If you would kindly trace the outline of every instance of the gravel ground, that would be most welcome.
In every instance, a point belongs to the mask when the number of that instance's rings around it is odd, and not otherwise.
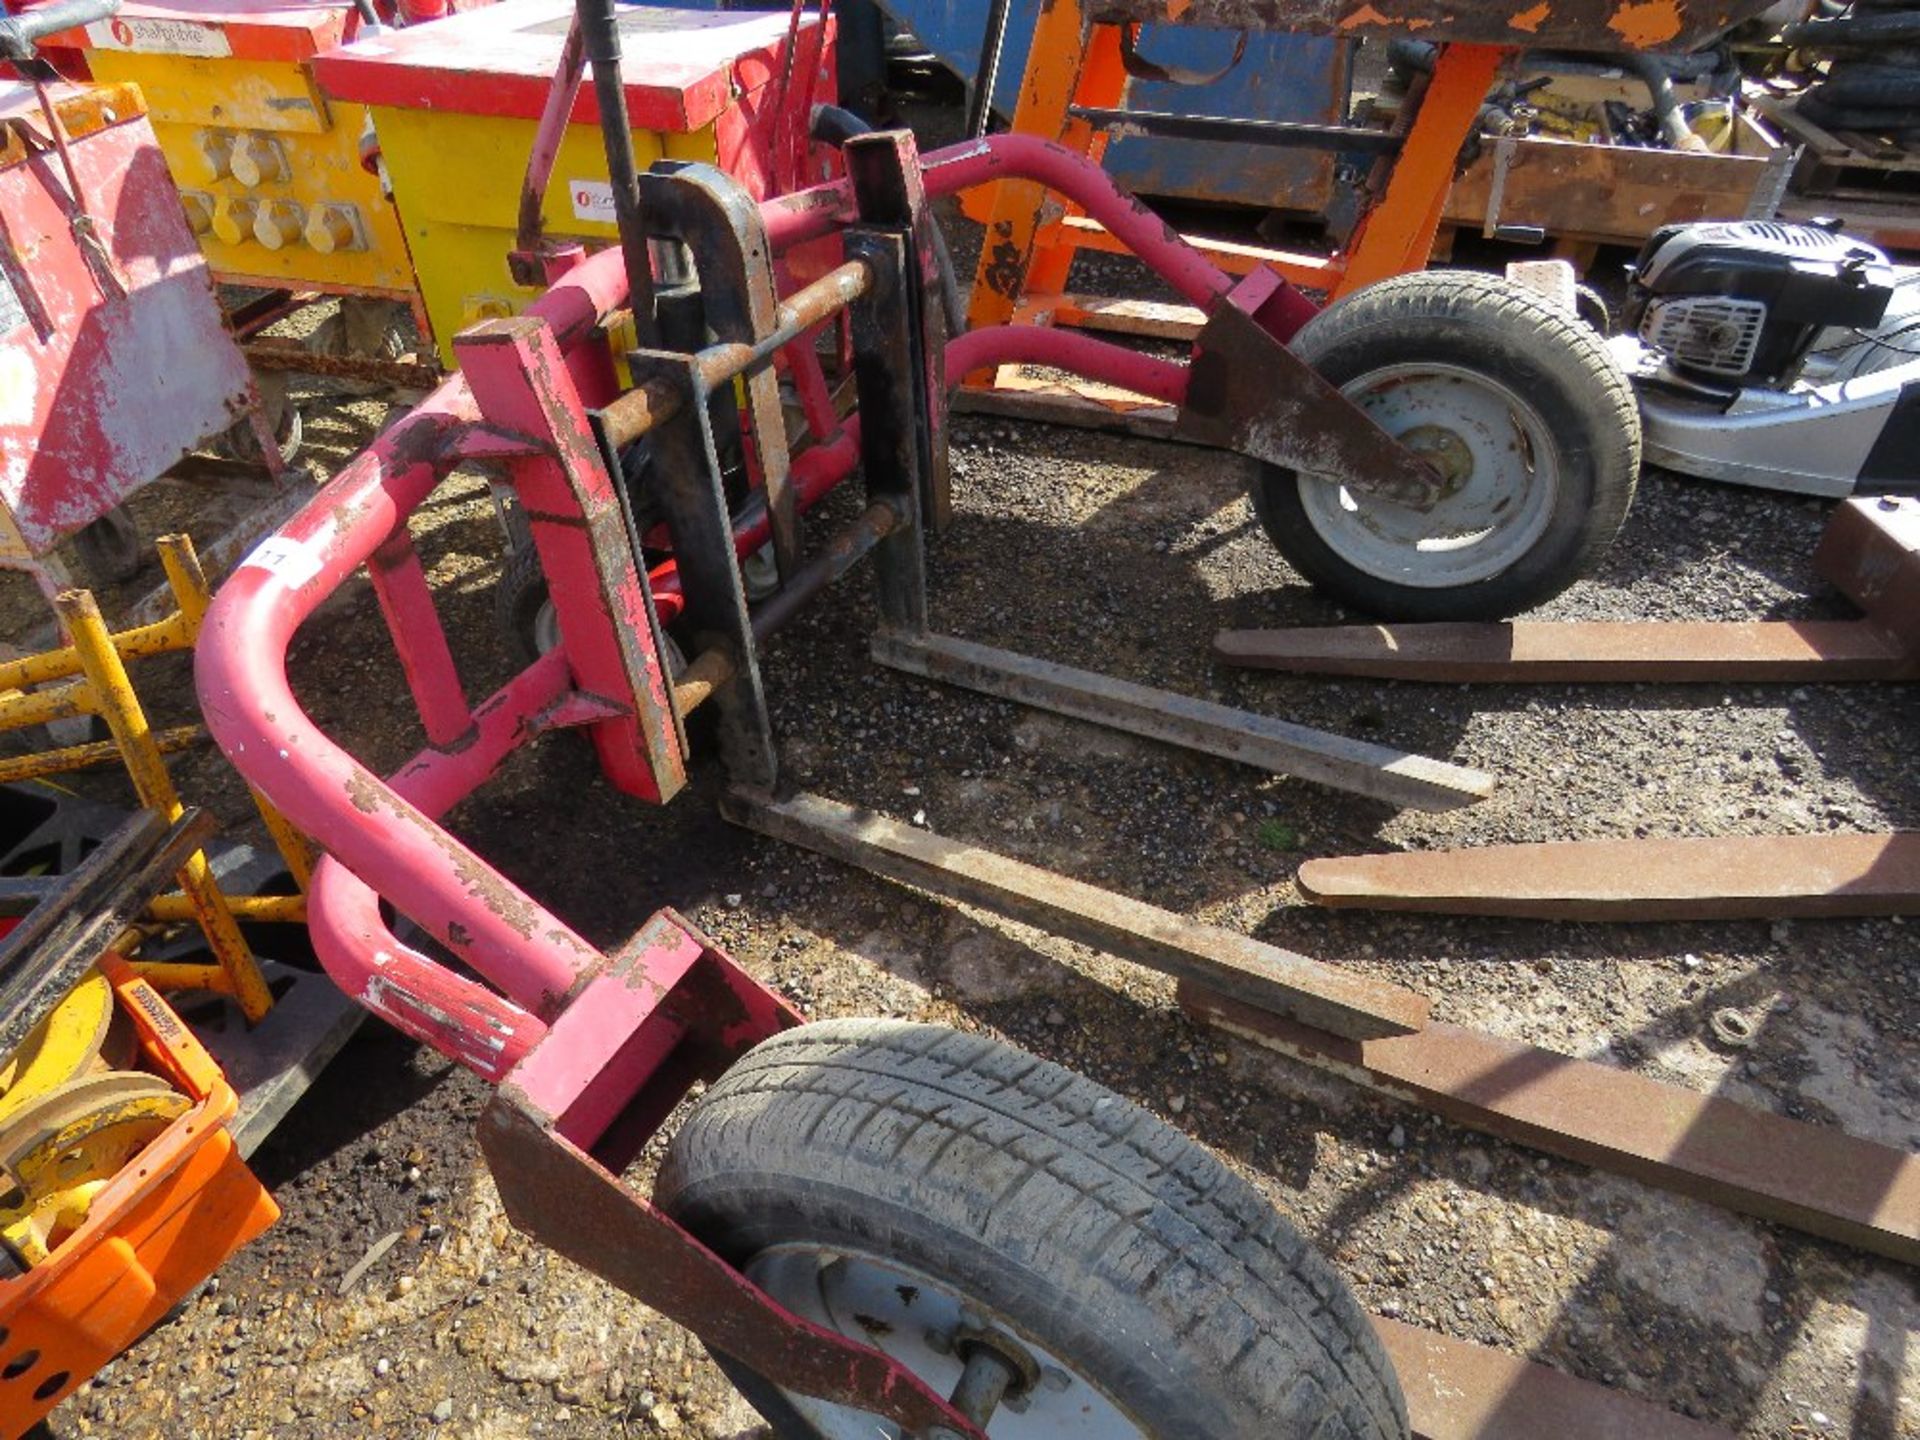
[[[1363,850],[1565,838],[1876,830],[1920,823],[1906,767],[1917,715],[1911,686],[1423,687],[1240,674],[1212,663],[1207,641],[1221,625],[1332,622],[1347,618],[1289,574],[1253,523],[1239,461],[1150,442],[972,418],[953,425],[957,521],[932,552],[936,625],[957,634],[1485,768],[1500,778],[1491,801],[1452,815],[1418,815],[909,679],[870,664],[871,591],[857,579],[775,641],[765,668],[786,767],[805,786],[1428,993],[1436,1015],[1911,1148],[1920,1136],[1920,982],[1912,926],[1891,920],[1606,926],[1331,913],[1304,906],[1292,878],[1303,859]],[[897,1015],[996,1034],[1094,1076],[1206,1143],[1307,1228],[1373,1310],[1533,1358],[1751,1435],[1920,1436],[1919,1306],[1911,1270],[1474,1134],[1187,1022],[1160,976],[728,828],[714,814],[715,773],[664,812],[625,801],[601,782],[586,747],[563,738],[517,757],[455,827],[592,940],[615,945],[660,905],[675,905],[812,1016]],[[519,1237],[507,1224],[471,1137],[484,1087],[381,1027],[368,1025],[256,1158],[286,1212],[281,1224],[53,1417],[53,1435],[298,1440],[345,1435],[758,1437],[764,1433],[690,1336]],[[1628,529],[1601,571],[1541,612],[1544,618],[1788,618],[1846,613],[1810,573],[1826,505],[1648,475]],[[295,646],[295,683],[322,724],[389,769],[419,742],[365,583],[355,583]],[[489,612],[500,543],[481,482],[463,476],[423,509],[415,524],[476,696],[508,671]],[[367,438],[384,407],[309,396],[310,463],[327,469]],[[218,757],[200,751],[175,765],[184,788],[238,821],[245,803]],[[1756,1022],[1752,1048],[1725,1049],[1706,1022],[1727,1006]],[[188,704],[182,667],[157,666],[157,711]]]

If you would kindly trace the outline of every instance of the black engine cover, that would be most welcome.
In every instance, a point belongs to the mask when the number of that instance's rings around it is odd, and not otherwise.
[[[1626,321],[1646,343],[1666,352],[1674,368],[1721,383],[1779,383],[1791,378],[1819,331],[1829,326],[1869,328],[1880,321],[1893,295],[1894,272],[1887,256],[1878,249],[1814,224],[1742,221],[1697,223],[1662,227],[1648,241],[1631,269]],[[1726,308],[1685,302],[1713,299],[1735,302]]]

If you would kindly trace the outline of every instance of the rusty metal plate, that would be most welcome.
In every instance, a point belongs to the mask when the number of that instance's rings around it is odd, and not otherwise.
[[[1161,22],[1227,29],[1284,30],[1354,37],[1413,38],[1532,48],[1566,48],[1604,52],[1653,49],[1681,51],[1696,48],[1737,23],[1765,11],[1769,0],[1096,0],[1088,7],[1093,20]]]
[[[1179,1001],[1188,1014],[1263,1046],[1327,1068],[1387,1095],[1420,1105],[1458,1123],[1582,1163],[1776,1222],[1908,1264],[1920,1263],[1920,1156],[1824,1126],[1794,1120],[1621,1070],[1456,1026],[1433,1022],[1416,1034],[1363,1042],[1341,1039],[1183,981]]]
[[[1407,1401],[1414,1440],[1653,1440],[1732,1440],[1733,1431],[1681,1416],[1627,1394],[1493,1349],[1387,1319],[1373,1318],[1373,1326],[1400,1379]]]
[[[1920,653],[1920,499],[1893,496],[1849,500],[1837,508],[1814,555],[1815,570],[1863,610],[1874,623],[1886,629],[1909,653]]]
[[[1302,865],[1297,881],[1305,897],[1329,907],[1568,920],[1703,920],[1920,914],[1920,833],[1903,833],[1553,842],[1317,859]]]
[[[1351,974],[1241,934],[1199,922],[1004,856],[807,793],[776,802],[735,789],[722,799],[722,814],[735,823],[894,880],[997,913],[1184,980],[1195,979],[1256,1006],[1300,1017],[1335,1033],[1361,1038],[1409,1033],[1427,1022],[1428,1001],[1414,992]]]
[[[1439,476],[1426,463],[1392,439],[1357,406],[1270,333],[1229,294],[1216,301],[1196,341],[1185,400],[1174,423],[1174,439],[1222,449],[1414,507],[1431,504],[1439,498]]]
[[[1455,683],[1726,682],[1888,681],[1920,678],[1920,658],[1880,626],[1860,621],[1660,622],[1584,622],[1446,623],[1221,631],[1215,637],[1214,652],[1227,664],[1292,672]],[[1916,629],[1920,629],[1920,597],[1916,597]]]
[[[938,1425],[973,1440],[985,1436],[911,1374],[882,1354],[789,1314],[743,1276],[586,1153],[554,1133],[511,1083],[497,1091],[481,1114],[478,1139],[508,1215],[517,1228],[701,1337],[702,1343],[799,1392],[870,1411],[919,1435]]]

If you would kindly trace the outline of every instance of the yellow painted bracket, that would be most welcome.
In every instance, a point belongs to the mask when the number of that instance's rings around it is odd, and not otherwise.
[[[59,773],[117,756],[126,767],[142,805],[175,821],[184,810],[163,756],[203,737],[200,726],[153,731],[128,675],[127,660],[192,650],[212,595],[190,537],[170,534],[156,543],[178,609],[163,621],[117,633],[110,632],[90,591],[72,590],[55,597],[54,606],[70,645],[0,665],[0,730],[16,729],[68,716],[91,715],[104,719],[112,739],[14,758],[0,765],[0,781]],[[157,897],[148,908],[148,918],[163,923],[196,922],[215,957],[214,964],[136,963],[139,974],[160,988],[210,990],[232,996],[250,1022],[261,1019],[273,1002],[253,953],[238,928],[238,920],[303,923],[313,857],[307,841],[256,791],[249,792],[300,893],[289,896],[226,897],[214,879],[204,851],[196,851],[179,872],[180,893]]]

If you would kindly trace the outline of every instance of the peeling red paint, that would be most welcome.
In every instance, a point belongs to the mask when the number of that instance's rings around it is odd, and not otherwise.
[[[0,275],[0,478],[0,563],[23,567],[134,494],[206,438],[223,432],[251,402],[249,371],[225,329],[204,258],[189,230],[168,170],[135,91],[116,86],[103,97],[65,85],[49,86],[49,95],[69,135],[68,152],[82,192],[76,205],[57,158],[43,152],[45,123],[32,87],[15,83],[0,96],[0,207],[16,261]],[[74,233],[79,215],[89,220],[102,248],[91,254]],[[37,137],[33,153],[14,137],[18,131]]]

